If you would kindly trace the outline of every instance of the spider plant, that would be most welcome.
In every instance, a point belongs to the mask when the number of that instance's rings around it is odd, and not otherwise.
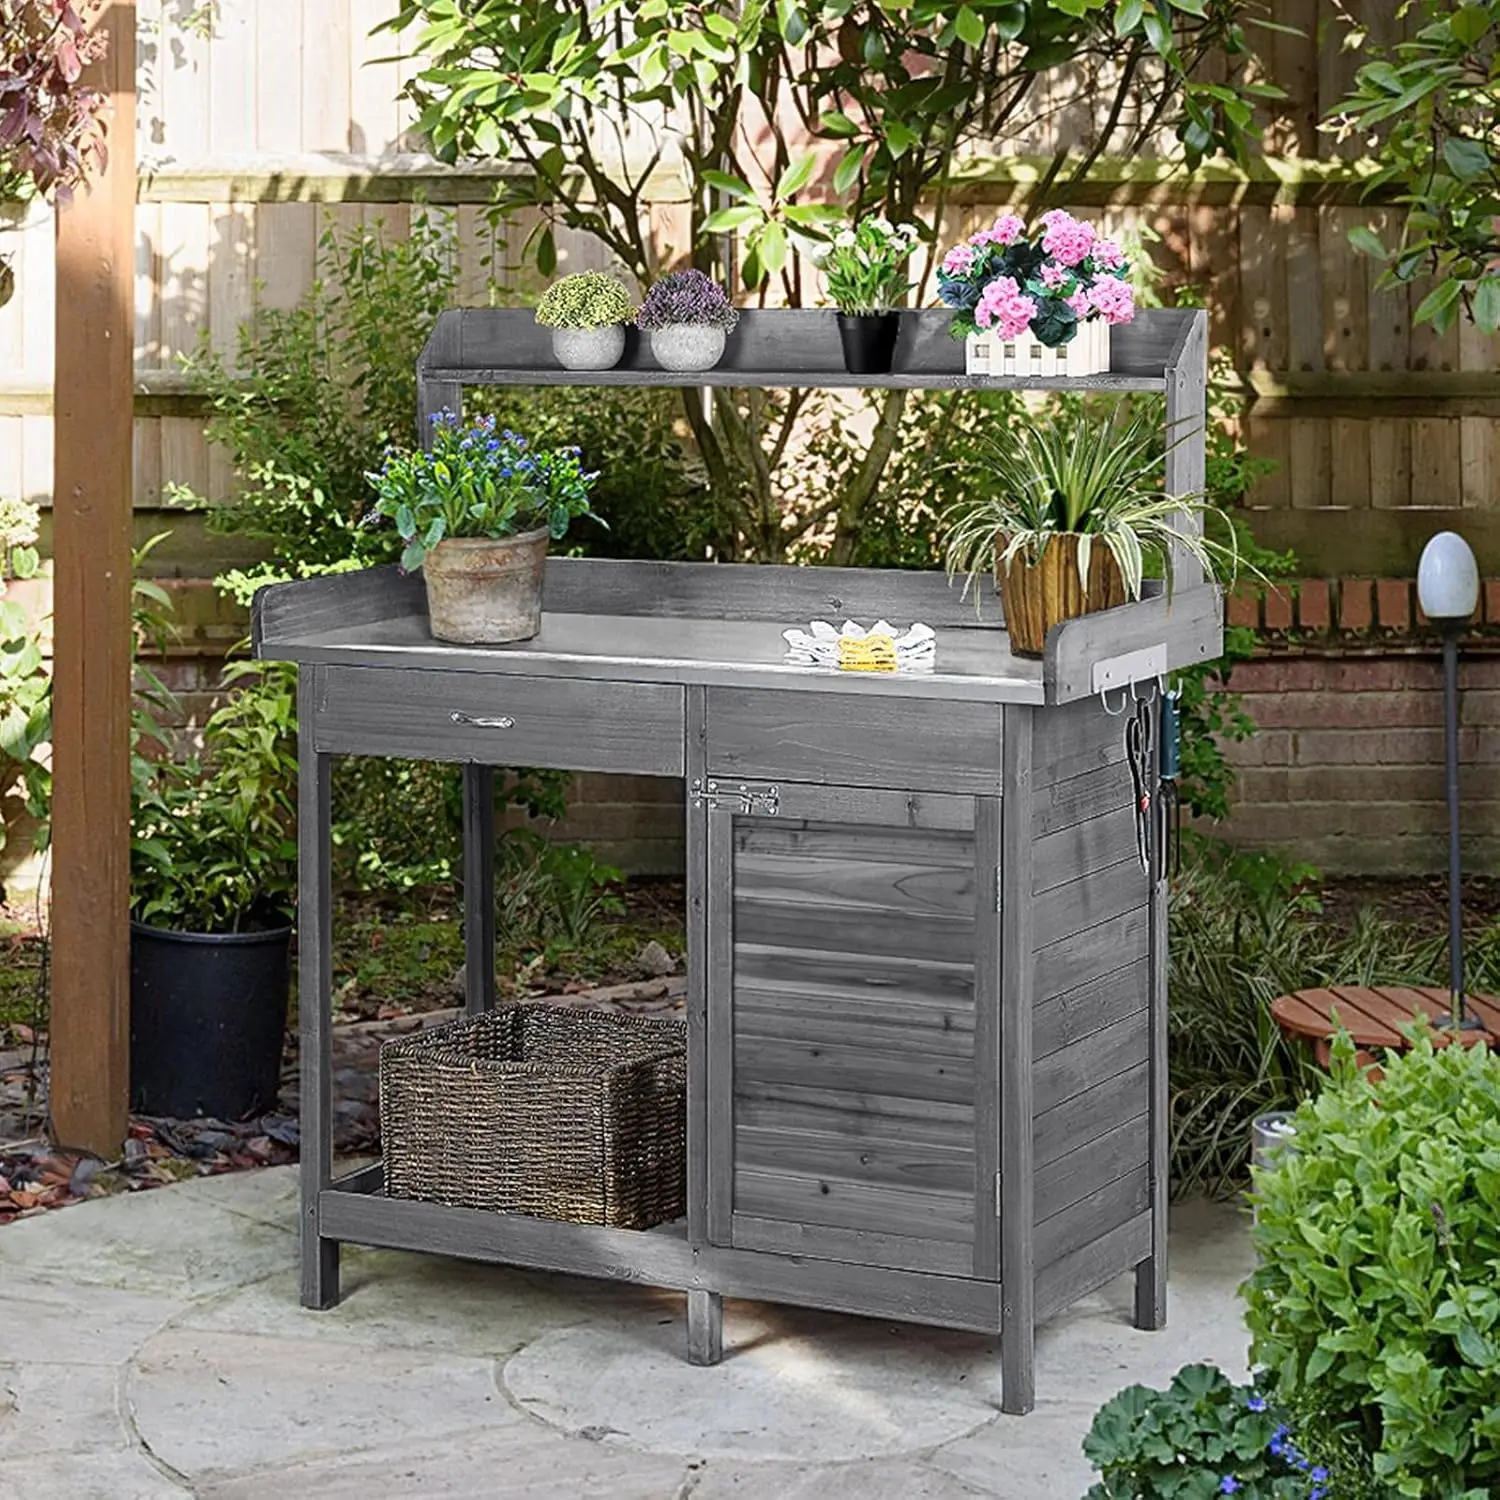
[[[997,584],[1016,558],[1034,566],[1057,536],[1076,536],[1079,580],[1086,585],[1094,546],[1106,545],[1119,568],[1128,598],[1138,599],[1148,568],[1159,568],[1171,595],[1175,546],[1198,562],[1207,576],[1232,579],[1241,564],[1232,526],[1225,525],[1226,544],[1182,523],[1223,513],[1200,492],[1173,496],[1162,489],[1163,455],[1159,424],[1151,411],[1117,412],[1111,420],[1019,424],[1000,438],[982,437],[990,478],[985,488],[954,503],[945,512],[947,575],[965,574],[965,593],[981,573],[992,571]],[[1189,435],[1184,432],[1169,443],[1169,450]]]

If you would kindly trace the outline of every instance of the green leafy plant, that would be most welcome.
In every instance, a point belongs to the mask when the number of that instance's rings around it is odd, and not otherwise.
[[[906,265],[922,233],[918,226],[910,223],[894,226],[881,215],[861,219],[852,227],[841,228],[815,258],[823,274],[827,293],[840,312],[851,315],[874,314],[901,306],[912,285]]]
[[[427,211],[413,211],[409,239],[388,241],[380,229],[324,230],[319,251],[325,272],[294,309],[262,308],[239,328],[233,358],[222,358],[205,342],[187,366],[194,389],[208,401],[208,441],[225,450],[237,474],[236,494],[218,506],[179,488],[176,501],[207,509],[211,528],[258,543],[271,554],[273,568],[256,582],[394,561],[399,548],[394,532],[363,525],[375,497],[366,474],[374,457],[390,444],[408,445],[416,432],[416,361],[438,315],[456,296],[456,273],[448,244]]]
[[[19,500],[0,499],[0,793],[16,775],[20,778],[27,810],[33,817],[45,817],[50,781],[45,754],[51,731],[51,681],[42,650],[40,622],[33,622],[18,600],[5,597],[9,580],[34,577],[40,564],[34,545],[40,528],[37,508]],[[0,851],[6,844],[6,825],[0,819]]]
[[[1167,495],[1161,488],[1161,441],[1151,413],[1127,411],[1117,419],[1065,426],[1028,422],[983,440],[988,459],[982,489],[957,501],[943,513],[948,530],[946,561],[949,575],[965,574],[967,590],[979,575],[992,572],[997,581],[1016,557],[1036,564],[1056,535],[1079,535],[1078,566],[1081,579],[1087,579],[1093,545],[1105,545],[1118,563],[1128,598],[1138,598],[1148,566],[1161,570],[1172,589],[1174,545],[1200,563],[1208,576],[1235,576],[1240,560],[1232,530],[1225,541],[1176,527],[1183,515],[1201,517],[1218,510],[1204,495]]]
[[[295,895],[297,762],[295,734],[296,668],[283,663],[237,663],[225,671],[231,697],[206,721],[203,758],[157,760],[136,786],[132,818],[131,900],[133,917],[144,923],[186,932],[235,933],[288,920]]]
[[[534,449],[528,439],[507,429],[498,431],[493,417],[481,417],[466,426],[454,412],[433,413],[431,446],[423,450],[388,449],[381,469],[368,476],[377,496],[373,514],[392,520],[404,544],[400,566],[407,570],[420,569],[427,553],[447,538],[501,538],[544,527],[553,539],[562,539],[573,519],[584,516],[597,520],[589,505],[589,491],[597,475],[581,468],[579,448]]]
[[[665,160],[681,175],[686,224],[676,253],[698,270],[795,308],[816,301],[805,252],[826,243],[831,224],[881,213],[893,223],[922,221],[930,241],[975,155],[1030,128],[1050,110],[1051,82],[1079,65],[1111,84],[1086,123],[1071,130],[1035,189],[1036,207],[1063,201],[1103,152],[1129,154],[1164,127],[1178,129],[1189,164],[1222,148],[1243,154],[1255,129],[1255,101],[1277,91],[1246,77],[1258,0],[1205,0],[1169,6],[1132,0],[917,0],[909,5],[850,6],[847,0],[771,5],[711,0],[570,0],[544,7],[517,0],[401,0],[387,25],[423,60],[406,89],[420,110],[417,127],[444,161],[476,156],[517,163],[495,206],[500,217],[523,211],[537,226],[529,244],[542,275],[555,274],[559,228],[588,233],[642,286],[657,272],[648,201]],[[733,545],[717,554],[780,561],[802,540],[777,503],[797,482],[808,393],[724,392],[707,409],[691,391],[679,400]],[[875,419],[823,515],[833,562],[847,562],[892,453],[907,392],[887,389],[870,399]],[[622,156],[604,121],[629,118],[632,148]],[[920,287],[931,272],[931,255],[913,278]]]
[[[1444,332],[1465,310],[1482,332],[1493,335],[1500,327],[1500,0],[1404,0],[1395,7],[1398,21],[1414,15],[1422,18],[1413,35],[1387,49],[1372,47],[1357,9],[1352,15],[1365,60],[1348,95],[1333,109],[1329,126],[1342,137],[1377,137],[1381,167],[1367,183],[1368,192],[1385,191],[1406,208],[1400,243],[1390,248],[1366,225],[1349,232],[1355,248],[1388,263],[1378,285],[1400,286],[1429,273],[1436,281],[1415,311],[1415,321]]]
[[[536,321],[546,327],[570,329],[591,329],[630,322],[634,309],[628,290],[618,279],[601,272],[586,272],[561,278],[547,288],[536,309]]]
[[[1236,1496],[1243,1500],[1329,1500],[1340,1492],[1331,1485],[1330,1471],[1301,1452],[1284,1417],[1255,1387],[1237,1387],[1217,1367],[1199,1364],[1183,1367],[1164,1391],[1137,1385],[1126,1388],[1099,1410],[1083,1443],[1084,1453],[1103,1477],[1088,1491],[1085,1500],[1215,1500],[1221,1496]]]
[[[1352,1435],[1371,1456],[1374,1474],[1392,1496],[1484,1500],[1500,1490],[1500,1058],[1481,1046],[1434,1046],[1431,1036],[1419,1037],[1409,1052],[1386,1056],[1377,1082],[1358,1068],[1348,1035],[1336,1040],[1332,1081],[1295,1113],[1295,1150],[1280,1153],[1255,1181],[1257,1268],[1245,1286],[1253,1358],[1269,1370],[1278,1399],[1313,1401],[1332,1427]]]

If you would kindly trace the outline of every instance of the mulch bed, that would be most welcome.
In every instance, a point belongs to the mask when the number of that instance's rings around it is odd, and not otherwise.
[[[46,1039],[12,1026],[8,1050],[0,1049],[0,1225],[92,1198],[144,1190],[187,1179],[297,1161],[299,1144],[296,1037],[289,1034],[278,1110],[249,1121],[178,1120],[132,1117],[122,1158],[114,1163],[54,1148],[46,1137]],[[344,1157],[379,1153],[378,1062],[380,1045],[390,1037],[450,1021],[459,1013],[451,1008],[333,1028],[335,1106],[333,1124],[335,1153]],[[660,1014],[682,1011],[686,979],[673,975],[541,997],[554,1003],[631,1014]]]

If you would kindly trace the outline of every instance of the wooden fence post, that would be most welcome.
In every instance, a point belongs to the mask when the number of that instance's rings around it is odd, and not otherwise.
[[[123,1147],[128,1107],[128,913],[130,788],[133,316],[135,173],[135,3],[112,4],[99,23],[108,33],[108,55],[94,67],[98,85],[112,97],[107,164],[57,215],[56,369],[55,380],[52,973],[50,1099],[53,1135],[59,1144],[115,1158]]]

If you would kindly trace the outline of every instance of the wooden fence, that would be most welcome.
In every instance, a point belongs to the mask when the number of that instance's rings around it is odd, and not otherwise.
[[[1365,202],[1357,145],[1333,141],[1316,123],[1357,64],[1328,0],[1275,0],[1275,18],[1303,32],[1265,37],[1271,72],[1289,98],[1268,122],[1267,156],[1246,173],[1217,166],[1186,177],[1151,159],[1100,163],[1075,203],[1111,226],[1144,226],[1161,236],[1156,253],[1173,279],[1201,286],[1212,310],[1214,339],[1247,403],[1250,445],[1278,466],[1255,490],[1256,530],[1265,542],[1297,548],[1307,574],[1386,575],[1410,572],[1423,539],[1441,525],[1458,525],[1472,538],[1488,573],[1500,572],[1500,341],[1461,327],[1442,337],[1410,327],[1411,296],[1374,291],[1377,268],[1349,249],[1347,230],[1363,222],[1391,235],[1397,211]],[[417,197],[437,205],[452,236],[465,301],[482,297],[489,240],[482,211],[495,174],[450,173],[403,154],[409,120],[395,94],[412,67],[392,38],[367,35],[392,7],[391,0],[219,0],[212,38],[188,24],[194,0],[141,0],[141,153],[149,168],[140,188],[137,283],[136,503],[141,536],[162,528],[164,487],[176,483],[217,498],[231,486],[224,460],[203,442],[200,413],[184,390],[177,362],[205,333],[224,351],[257,306],[292,306],[319,273],[320,225],[380,222],[400,235]],[[0,314],[0,491],[47,501],[51,482],[52,228],[47,214],[31,212],[5,238],[16,257],[18,295]],[[1070,127],[1061,106],[1038,136],[1012,143],[1019,154],[974,165],[951,228],[1024,197],[1039,155]],[[207,537],[194,516],[174,515],[172,545],[157,555],[165,569],[189,575],[212,572],[235,555],[225,539]],[[570,268],[599,263],[595,248],[576,242],[563,248]],[[656,211],[667,225],[673,218],[669,184]],[[1395,6],[1370,6],[1378,29]]]

